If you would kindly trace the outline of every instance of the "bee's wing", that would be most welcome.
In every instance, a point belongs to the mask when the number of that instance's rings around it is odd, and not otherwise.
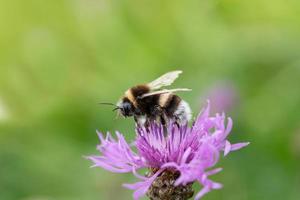
[[[165,86],[168,86],[172,84],[175,80],[176,79],[178,78],[179,74],[180,74],[183,72],[179,70],[175,71],[172,71],[165,74],[161,76],[153,81],[149,83],[148,82],[148,86],[152,89],[150,90],[155,90]]]
[[[178,88],[176,89],[167,89],[151,92],[147,93],[141,96],[140,98],[144,98],[149,96],[161,94],[168,93],[173,93],[181,91],[191,91],[191,89],[185,88]]]

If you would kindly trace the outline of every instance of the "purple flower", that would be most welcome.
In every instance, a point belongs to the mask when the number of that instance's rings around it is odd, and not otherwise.
[[[209,103],[197,118],[191,128],[187,125],[180,126],[171,122],[167,128],[153,122],[148,128],[142,127],[136,127],[136,138],[133,144],[129,145],[124,138],[119,132],[116,133],[117,141],[108,133],[105,139],[101,133],[98,132],[101,144],[97,148],[101,154],[100,156],[92,156],[86,157],[94,163],[93,167],[100,167],[112,172],[119,173],[123,173],[132,172],[140,181],[133,184],[124,184],[124,187],[135,191],[133,195],[134,199],[138,199],[145,195],[155,180],[165,171],[171,171],[180,172],[174,183],[174,187],[187,185],[191,183],[197,182],[202,185],[202,189],[196,194],[195,199],[199,199],[204,195],[213,189],[220,189],[222,185],[209,179],[209,177],[221,171],[221,168],[212,168],[217,164],[222,150],[225,157],[229,152],[237,150],[248,145],[248,142],[243,143],[231,144],[227,139],[232,127],[232,122],[231,118],[227,118],[227,124],[225,127],[225,114],[217,114],[213,117],[208,116],[210,107]],[[147,168],[151,171],[150,176],[142,176],[136,171],[142,168]]]
[[[201,103],[206,101],[206,99],[210,99],[211,105],[211,111],[214,112],[227,112],[232,110],[237,107],[238,104],[240,99],[239,96],[239,92],[237,88],[236,88],[234,84],[228,81],[220,81],[211,86],[207,88],[200,100],[201,100]]]

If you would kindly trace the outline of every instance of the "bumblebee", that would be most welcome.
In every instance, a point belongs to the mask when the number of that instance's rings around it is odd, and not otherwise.
[[[182,72],[178,70],[169,72],[161,76],[153,81],[149,83],[144,84],[140,84],[130,88],[126,91],[124,95],[118,102],[114,110],[118,110],[119,115],[126,117],[134,117],[134,119],[139,126],[148,126],[151,121],[159,122],[163,125],[166,125],[168,121],[172,120],[179,124],[185,124],[190,120],[192,115],[191,110],[189,104],[174,93],[181,91],[191,91],[191,89],[184,88],[168,89],[160,89],[163,87],[171,85],[178,77]]]

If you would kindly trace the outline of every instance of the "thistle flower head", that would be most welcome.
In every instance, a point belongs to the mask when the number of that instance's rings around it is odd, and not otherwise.
[[[133,195],[134,199],[138,199],[146,194],[152,199],[162,199],[159,195],[171,195],[165,199],[173,199],[172,196],[177,195],[176,199],[187,199],[193,194],[190,191],[192,183],[198,182],[202,185],[202,189],[196,194],[195,199],[199,199],[205,194],[214,189],[220,189],[222,185],[209,179],[210,176],[221,171],[221,168],[213,168],[217,163],[220,157],[220,151],[226,156],[229,152],[237,150],[249,144],[250,143],[243,143],[231,144],[227,139],[232,127],[232,122],[231,118],[225,118],[225,114],[217,114],[213,117],[209,117],[209,102],[207,106],[196,119],[191,127],[170,122],[168,128],[156,123],[151,123],[149,127],[136,127],[136,138],[131,146],[125,140],[122,134],[116,133],[117,138],[116,140],[108,133],[105,139],[100,132],[99,136],[101,144],[97,148],[101,154],[100,156],[89,156],[88,158],[94,163],[93,167],[100,167],[112,172],[121,173],[132,172],[140,181],[133,184],[124,184],[124,187],[135,191]],[[168,184],[170,194],[164,192],[160,192],[160,186],[155,186],[161,181],[169,183]],[[149,174],[145,176],[140,175],[137,171],[142,168],[149,168]]]

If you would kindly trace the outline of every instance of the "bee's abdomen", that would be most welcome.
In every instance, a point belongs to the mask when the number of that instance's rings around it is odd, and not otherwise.
[[[165,102],[165,105],[163,106],[165,109],[165,113],[166,111],[167,116],[172,117],[177,109],[179,104],[180,104],[181,100],[181,98],[179,96],[170,94],[168,98]]]
[[[142,99],[141,98],[138,102],[138,106],[141,110],[143,112],[148,116],[152,116],[152,118],[155,114],[154,115],[153,111],[159,100],[159,95],[151,95],[153,96],[146,97]]]

